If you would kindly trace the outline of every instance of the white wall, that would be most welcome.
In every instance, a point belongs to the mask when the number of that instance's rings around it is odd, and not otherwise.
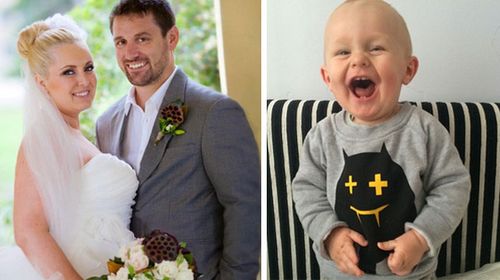
[[[401,100],[432,101],[467,101],[500,102],[500,0],[422,0],[418,1],[402,0],[388,0],[406,20],[413,42],[414,53],[420,60],[420,69],[411,84],[402,89]],[[324,25],[331,11],[343,1],[337,0],[268,0],[267,5],[267,98],[320,99],[329,99],[333,97],[324,85],[320,77],[320,67],[322,63]]]

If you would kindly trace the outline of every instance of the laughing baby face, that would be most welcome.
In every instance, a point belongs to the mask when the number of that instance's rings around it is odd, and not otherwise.
[[[350,113],[356,122],[366,124],[375,124],[385,121],[399,111],[398,101],[402,84],[408,84],[414,76],[418,67],[418,60],[411,53],[411,43],[409,34],[403,19],[392,7],[382,1],[371,1],[359,0],[357,1],[347,1],[333,12],[328,21],[325,33],[324,52],[324,64],[321,69],[322,78],[341,106]]]

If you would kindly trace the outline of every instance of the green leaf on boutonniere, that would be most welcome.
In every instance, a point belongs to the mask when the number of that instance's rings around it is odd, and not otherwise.
[[[179,130],[175,130],[174,133],[176,135],[181,135],[185,134],[185,131],[181,129],[177,129]]]
[[[186,133],[186,131],[180,128],[181,125],[184,121],[187,115],[187,107],[180,99],[174,102],[169,104],[161,110],[161,116],[159,120],[159,126],[160,130],[157,135],[155,139],[155,145],[159,143],[163,138],[164,136],[169,134],[173,136],[177,136],[182,135]]]

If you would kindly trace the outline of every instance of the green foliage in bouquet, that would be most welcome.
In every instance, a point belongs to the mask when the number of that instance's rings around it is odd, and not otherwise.
[[[96,96],[93,106],[81,115],[81,128],[85,136],[95,142],[95,121],[109,106],[127,93],[130,86],[126,78],[117,65],[112,37],[109,30],[109,14],[117,1],[95,0],[87,0],[76,7],[69,13],[88,33],[88,44],[93,56],[97,80],[97,89]],[[175,52],[176,64],[180,67],[193,79],[216,90],[220,90],[220,85],[218,65],[215,19],[213,0],[197,0],[181,1],[169,0],[176,14],[177,24],[180,31],[180,39]]]

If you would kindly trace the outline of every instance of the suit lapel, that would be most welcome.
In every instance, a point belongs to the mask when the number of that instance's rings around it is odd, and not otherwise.
[[[120,158],[123,158],[123,147],[122,142],[123,144],[123,138],[125,134],[125,130],[127,129],[127,124],[128,116],[127,114],[126,116],[124,111],[120,117],[120,121],[118,126],[118,130],[119,136],[116,140],[118,141],[115,146],[117,150],[115,154],[115,155],[119,155]]]
[[[112,145],[111,146],[112,150],[110,152],[111,154],[116,155],[120,158],[123,158],[123,148],[122,146],[124,134],[127,124],[127,117],[125,113],[125,110],[120,110],[117,117],[116,124],[116,130],[114,134],[112,134],[116,136],[113,139]]]
[[[151,174],[159,164],[169,143],[174,136],[170,135],[165,135],[163,139],[159,143],[155,145],[154,142],[159,132],[159,119],[161,115],[161,109],[173,102],[180,99],[183,103],[185,98],[185,93],[187,81],[187,76],[178,68],[167,90],[161,106],[158,112],[146,149],[142,158],[140,170],[138,176],[141,185]]]

